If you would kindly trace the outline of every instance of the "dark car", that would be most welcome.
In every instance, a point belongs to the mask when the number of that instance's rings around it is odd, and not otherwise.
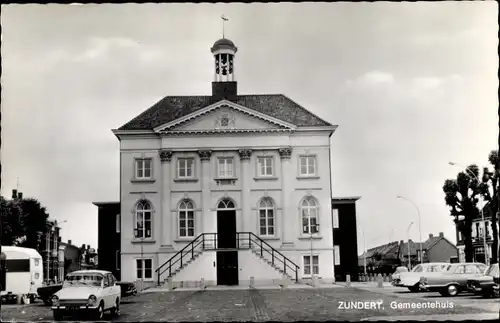
[[[51,285],[46,285],[41,287],[37,289],[38,298],[42,300],[45,305],[51,305],[51,299],[53,295],[61,289],[62,289],[62,284],[53,284]]]
[[[137,294],[137,290],[135,284],[130,282],[117,282],[117,286],[118,284],[121,288],[121,297],[125,297],[135,295]]]
[[[490,265],[488,269],[485,271],[484,275],[471,279],[467,280],[467,287],[469,291],[474,293],[483,295],[485,297],[493,297],[497,298],[500,297],[499,292],[499,278],[500,274],[499,269],[499,263]]]

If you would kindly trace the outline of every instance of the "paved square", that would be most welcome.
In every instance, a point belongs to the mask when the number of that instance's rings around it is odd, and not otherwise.
[[[393,308],[391,304],[421,304],[427,302],[454,303],[454,298],[431,297],[427,299],[419,298],[417,293],[414,297],[407,294],[403,297],[399,297],[393,293],[386,291],[379,293],[367,290],[346,288],[316,289],[257,290],[214,290],[163,292],[148,293],[123,299],[120,318],[105,318],[114,321],[169,321],[173,322],[186,321],[295,321],[360,320],[372,317],[386,317],[406,315],[413,315],[417,317],[421,315],[452,314],[468,314],[485,313],[482,309],[454,304],[453,308],[401,309]],[[38,304],[20,306],[10,305],[2,306],[1,317],[3,321],[52,321],[52,313],[51,308]],[[381,308],[363,309],[345,309],[339,308],[339,302],[380,302]]]

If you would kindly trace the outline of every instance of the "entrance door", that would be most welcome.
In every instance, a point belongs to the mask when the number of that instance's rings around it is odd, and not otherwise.
[[[1,291],[5,291],[6,289],[6,255],[2,252],[0,255],[0,286]]]
[[[236,210],[219,210],[217,213],[217,236],[218,244],[217,249],[236,248]]]
[[[217,251],[217,285],[238,285],[238,251]]]
[[[236,242],[236,211],[234,210],[219,210],[217,213],[217,249],[236,249],[237,245]],[[238,250],[219,250],[216,257],[217,263],[217,285],[238,285]]]

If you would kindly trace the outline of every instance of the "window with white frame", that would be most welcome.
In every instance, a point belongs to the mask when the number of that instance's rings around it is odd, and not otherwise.
[[[275,234],[274,211],[274,206],[273,201],[269,198],[264,198],[260,201],[259,208],[259,217],[260,235],[267,236],[271,236]]]
[[[260,177],[273,176],[273,157],[269,156],[264,156],[266,157],[258,157],[258,176]]]
[[[311,271],[313,275],[318,275],[319,273],[319,256],[317,255],[304,255],[303,258],[303,265],[304,263],[303,270],[303,274],[307,276],[307,275],[311,275]]]
[[[223,178],[233,177],[234,175],[234,169],[233,158],[231,157],[223,157],[218,159],[218,177]]]
[[[339,210],[337,209],[333,209],[332,212],[332,222],[333,228],[339,228]]]
[[[136,179],[151,179],[152,177],[152,159],[148,158],[144,158],[146,159],[137,159],[135,160],[136,174]]]
[[[138,202],[136,206],[135,217],[135,222],[136,238],[151,238],[152,230],[152,209],[151,204],[147,201],[143,200]]]
[[[120,225],[121,227],[120,220],[120,214],[116,214],[116,233],[120,233],[120,228],[121,230]]]
[[[183,179],[194,178],[194,158],[178,158],[177,161],[177,176],[179,179]]]
[[[302,228],[302,234],[317,234],[319,231],[319,226],[318,215],[319,211],[317,201],[312,197],[307,197],[302,201],[301,206]]]
[[[334,245],[334,265],[340,265],[340,249],[338,245]]]
[[[299,159],[299,166],[300,176],[312,176],[316,175],[316,157],[314,156],[300,156]]]
[[[194,237],[194,206],[192,202],[188,200],[185,200],[180,203],[179,208],[179,237]]]
[[[139,279],[152,279],[152,272],[153,267],[152,264],[152,259],[136,259],[136,278]]]

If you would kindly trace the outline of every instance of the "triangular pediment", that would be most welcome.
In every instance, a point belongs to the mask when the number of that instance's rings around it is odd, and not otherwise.
[[[155,131],[164,133],[167,132],[194,132],[233,131],[283,131],[295,129],[295,126],[245,107],[225,100],[201,109],[194,113],[178,119],[156,128]]]

